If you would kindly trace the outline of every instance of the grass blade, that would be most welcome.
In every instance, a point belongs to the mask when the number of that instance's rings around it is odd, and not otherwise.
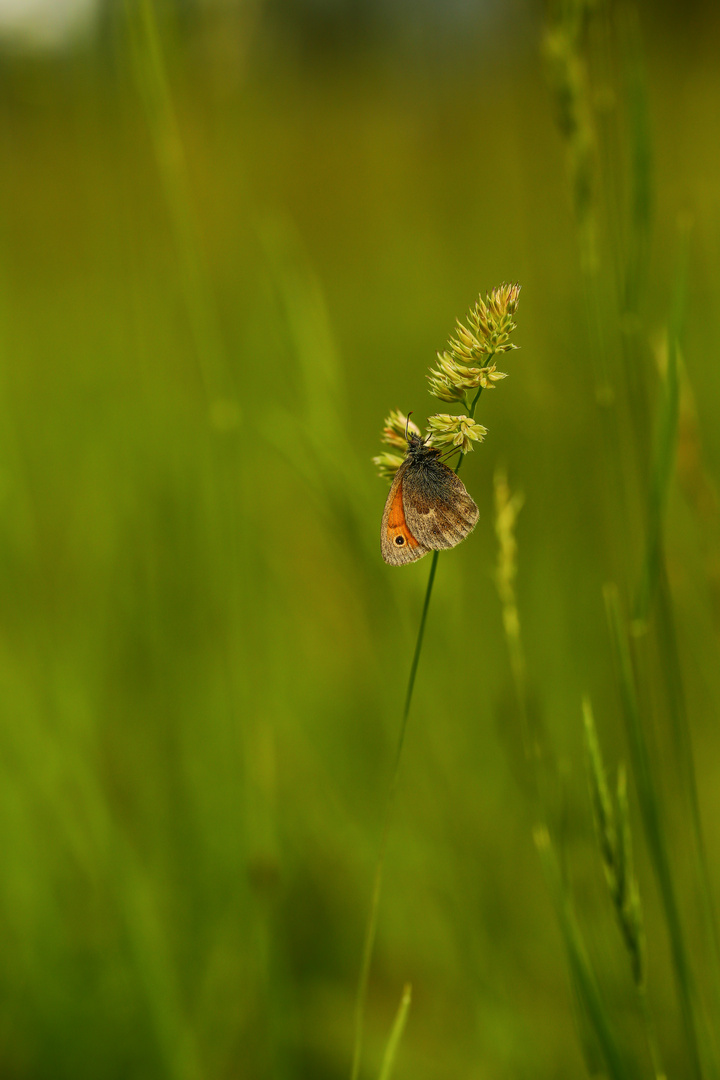
[[[125,9],[133,56],[135,75],[145,109],[158,167],[159,176],[168,210],[178,256],[180,281],[196,353],[200,376],[209,405],[233,395],[208,275],[204,264],[197,224],[190,192],[185,150],[170,90],[160,32],[158,27],[153,0],[141,0],[136,4],[126,0]]]
[[[667,363],[665,376],[661,389],[661,398],[657,428],[654,461],[651,478],[647,514],[647,535],[645,555],[634,612],[635,621],[641,629],[648,618],[653,596],[659,581],[662,559],[662,540],[665,511],[676,458],[679,410],[678,344],[684,317],[687,271],[687,244],[685,240],[678,269],[673,307],[668,336]]]
[[[613,1080],[628,1080],[632,1074],[618,1048],[610,1021],[606,1012],[602,997],[572,905],[567,889],[564,883],[548,830],[542,826],[537,826],[534,831],[534,838],[550,893],[555,906],[564,940],[569,964],[579,1001],[595,1035],[609,1075]]]
[[[641,718],[628,639],[621,614],[616,586],[608,585],[605,589],[605,600],[618,670],[622,705],[642,820],[652,864],[657,879],[669,935],[684,1031],[688,1050],[691,1075],[698,1078],[704,1076],[702,1045],[709,1075],[717,1076],[717,1070],[709,1055],[709,1046],[701,1033],[702,1027],[698,1007],[698,997],[688,957],[666,842],[666,836],[659,797],[651,767],[649,751]]]
[[[407,983],[404,988],[402,996],[386,1048],[378,1080],[390,1080],[399,1044],[403,1034],[411,1002],[411,984]]]

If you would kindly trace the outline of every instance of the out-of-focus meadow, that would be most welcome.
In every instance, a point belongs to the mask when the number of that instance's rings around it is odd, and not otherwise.
[[[4,45],[0,57],[0,934],[0,1071],[5,1078],[333,1078],[351,1075],[357,979],[407,680],[431,560],[390,568],[380,559],[379,526],[387,488],[370,465],[387,410],[452,411],[427,395],[426,372],[477,295],[507,280],[522,284],[516,344],[497,366],[511,376],[480,399],[476,417],[490,432],[462,470],[482,517],[472,537],[440,558],[390,827],[366,1006],[361,1077],[377,1077],[405,983],[413,999],[391,1067],[396,1078],[651,1076],[653,1050],[673,1077],[713,1076],[712,1034],[719,1022],[711,898],[718,895],[720,546],[720,174],[720,23],[714,5],[594,5],[583,28],[580,3],[548,12],[534,3],[484,4],[155,3],[108,4],[86,35],[54,50]],[[647,980],[636,986],[596,838],[581,706],[591,700],[611,790],[621,761],[627,763],[629,820],[647,943]],[[499,466],[525,498],[517,524],[517,595],[525,668],[513,674],[496,584],[493,477]],[[614,648],[602,590],[617,583],[620,613]],[[635,681],[613,655],[628,646]],[[643,734],[632,728],[635,686]]]

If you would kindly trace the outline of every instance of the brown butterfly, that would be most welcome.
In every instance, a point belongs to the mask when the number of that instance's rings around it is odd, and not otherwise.
[[[406,456],[393,479],[384,510],[381,529],[381,549],[384,560],[391,565],[401,565],[417,560],[431,551],[453,547],[462,541],[473,529],[479,517],[479,510],[462,482],[453,471],[440,460],[440,450],[427,445],[427,440],[411,432],[405,432],[408,446]]]

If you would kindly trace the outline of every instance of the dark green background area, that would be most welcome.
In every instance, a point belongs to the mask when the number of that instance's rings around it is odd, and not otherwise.
[[[548,779],[565,872],[619,1039],[649,1077],[638,1009],[595,844],[582,735],[581,696],[590,694],[611,772],[626,755],[601,585],[638,581],[643,543],[641,493],[628,520],[619,514],[603,445],[567,154],[542,59],[543,7],[518,1],[488,9],[268,4],[158,7],[158,61],[143,23],[110,4],[96,38],[61,55],[0,54],[0,1074],[9,1078],[331,1079],[350,1075],[355,990],[382,821],[429,560],[398,570],[381,562],[378,531],[387,488],[370,465],[388,409],[413,410],[417,422],[446,407],[427,396],[426,370],[476,296],[507,280],[522,283],[516,344],[498,366],[511,376],[481,398],[476,416],[489,433],[462,470],[482,517],[470,539],[440,559],[391,830],[368,1005],[363,1076],[376,1076],[404,983],[413,983],[413,1001],[394,1076],[556,1078],[583,1076],[578,1014],[556,918],[532,840],[533,812],[494,572],[493,473],[500,464],[526,499],[518,527],[518,593],[532,711],[547,732]],[[720,528],[715,484],[720,470],[720,179],[720,21],[713,5],[645,5],[640,11],[653,161],[654,233],[638,333],[655,412],[656,372],[677,278],[679,221],[691,222],[679,474],[669,500],[666,548],[711,867],[717,864]],[[686,1075],[666,934],[637,821],[635,853],[648,926],[649,989],[670,1074]],[[689,939],[703,984],[703,954],[671,738],[659,723],[652,734]],[[628,157],[622,98],[590,68],[598,116],[621,133],[598,190],[601,206],[623,191]],[[598,210],[599,280],[607,293],[624,246]]]

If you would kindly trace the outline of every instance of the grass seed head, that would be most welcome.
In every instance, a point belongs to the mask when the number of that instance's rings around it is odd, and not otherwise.
[[[482,441],[487,433],[487,429],[470,418],[464,415],[437,414],[428,418],[428,423],[432,445],[441,448],[459,447],[464,455],[472,450],[474,442]]]

